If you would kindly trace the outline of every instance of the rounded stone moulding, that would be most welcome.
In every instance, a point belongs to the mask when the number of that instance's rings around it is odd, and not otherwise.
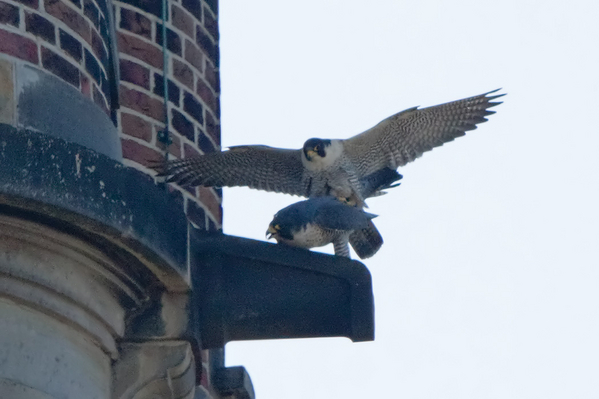
[[[111,398],[112,361],[118,357],[117,340],[125,334],[125,318],[128,311],[139,306],[144,300],[143,290],[109,258],[91,245],[75,237],[29,220],[0,215],[0,332],[0,359],[3,365],[0,369],[0,398]]]

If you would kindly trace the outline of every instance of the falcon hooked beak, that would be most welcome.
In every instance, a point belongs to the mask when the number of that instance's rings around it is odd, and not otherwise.
[[[312,161],[312,159],[318,155],[318,152],[313,149],[310,149],[305,152],[306,158],[308,161]]]
[[[274,225],[270,224],[267,230],[266,234],[266,238],[269,239],[273,238],[277,239],[278,234],[280,229],[280,227],[277,223],[277,225]]]
[[[325,155],[324,149],[322,144],[318,144],[310,148],[305,149],[305,155],[307,160],[310,161],[317,157],[324,158],[326,154]]]

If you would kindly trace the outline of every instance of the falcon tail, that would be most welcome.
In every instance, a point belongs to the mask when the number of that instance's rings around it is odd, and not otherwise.
[[[383,243],[383,238],[376,227],[370,219],[368,227],[360,230],[356,230],[349,236],[349,242],[356,253],[361,259],[365,259],[371,257],[378,252]]]
[[[384,168],[360,179],[360,183],[362,186],[362,197],[367,198],[374,197],[386,194],[384,190],[399,186],[402,183],[395,183],[404,177],[395,170],[388,168]]]

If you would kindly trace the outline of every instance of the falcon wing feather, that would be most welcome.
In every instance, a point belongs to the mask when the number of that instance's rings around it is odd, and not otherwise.
[[[504,95],[489,95],[500,89],[472,97],[443,104],[420,109],[416,107],[405,110],[389,117],[370,129],[344,141],[344,148],[349,157],[358,168],[362,177],[386,167],[393,169],[406,164],[420,157],[423,153],[463,135],[467,131],[475,129],[477,124],[487,121],[486,117],[494,113],[488,109],[502,103],[491,101]]]
[[[209,153],[200,156],[170,161],[164,164],[159,176],[167,176],[167,181],[189,186],[246,186],[251,188],[302,196],[307,196],[309,189],[302,184],[303,167],[300,155],[300,150],[283,149],[257,145],[255,146],[235,146],[226,151]]]

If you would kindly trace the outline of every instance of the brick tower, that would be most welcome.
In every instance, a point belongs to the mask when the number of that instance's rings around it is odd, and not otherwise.
[[[233,340],[343,336],[359,341],[374,339],[373,299],[369,272],[359,262],[222,234],[221,189],[194,188],[156,183],[150,163],[164,158],[197,156],[220,149],[218,0],[0,0],[0,399],[87,399],[204,398],[253,399],[252,383],[244,367],[224,367],[224,345]]]
[[[38,196],[27,183],[3,197],[4,208],[0,220],[4,234],[1,245],[0,277],[6,285],[0,284],[0,353],[13,364],[0,370],[0,398],[32,397],[107,398],[168,397],[219,397],[219,391],[213,387],[211,371],[222,367],[222,351],[200,350],[190,339],[184,319],[185,292],[189,287],[189,270],[170,270],[163,260],[144,260],[133,266],[123,259],[139,251],[122,250],[123,243],[116,235],[132,234],[160,246],[161,239],[138,230],[130,223],[109,219],[136,217],[131,202],[118,209],[99,203],[93,210],[93,196],[78,205],[59,195],[59,191],[73,199],[87,180],[101,190],[118,190],[118,184],[131,184],[144,194],[142,183],[154,186],[145,174],[152,175],[148,162],[162,158],[166,149],[175,157],[190,156],[220,149],[217,1],[208,0],[160,1],[62,0],[0,0],[0,119],[2,150],[0,164],[6,173],[11,157],[19,156],[21,144],[29,145],[37,165],[15,163],[14,172],[39,178],[54,192]],[[222,217],[220,192],[209,188],[194,191],[170,187],[169,203],[179,207],[199,229],[220,230]],[[80,227],[91,221],[98,224],[92,229],[116,228],[105,247],[69,226],[70,212],[88,220],[74,223]],[[110,182],[107,169],[119,168],[120,163],[136,170],[127,182]],[[42,171],[54,167],[62,173],[73,170],[75,180],[57,180]],[[43,160],[38,151],[45,146],[54,159],[62,156],[68,164]],[[154,307],[143,330],[133,322]],[[186,261],[174,262],[150,244],[148,248],[172,266]],[[164,71],[168,82],[168,107],[164,107]],[[41,211],[40,203],[24,205],[36,196],[48,209]],[[183,227],[180,234],[187,235],[183,219],[170,221]],[[166,20],[166,46],[163,46],[163,16]],[[50,219],[41,221],[41,215],[31,216],[37,210]],[[147,269],[132,276],[130,268]],[[63,277],[49,269],[62,267]],[[161,331],[161,324],[170,325],[171,332]],[[23,355],[31,364],[19,365]],[[163,306],[171,308],[171,314],[162,313]],[[38,338],[24,338],[33,331]],[[100,159],[86,148],[104,156]],[[14,345],[25,348],[15,352]],[[162,212],[173,211],[166,205]]]
[[[187,157],[218,150],[220,145],[219,114],[219,96],[217,2],[196,0],[169,3],[166,30],[167,53],[166,62],[169,101],[168,114],[170,145],[167,150],[176,157]],[[165,128],[164,89],[164,54],[162,47],[163,27],[161,21],[162,11],[161,2],[131,0],[114,2],[117,25],[117,34],[120,77],[118,120],[121,132],[123,157],[126,165],[143,166],[149,161],[163,157],[164,145],[161,134]],[[220,192],[210,188],[202,188],[194,192],[181,190],[189,218],[200,228],[219,229],[221,224]]]

